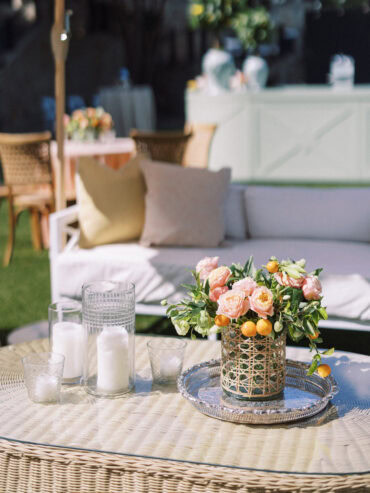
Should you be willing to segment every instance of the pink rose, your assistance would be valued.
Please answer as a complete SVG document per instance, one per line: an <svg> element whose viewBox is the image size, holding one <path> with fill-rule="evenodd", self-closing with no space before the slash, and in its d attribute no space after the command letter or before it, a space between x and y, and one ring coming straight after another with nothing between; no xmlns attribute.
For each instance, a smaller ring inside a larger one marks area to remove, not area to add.
<svg viewBox="0 0 370 493"><path fill-rule="evenodd" d="M253 290L257 287L257 283L250 277L245 278L238 281L233 284L232 289L238 289L242 290L245 294L245 296L250 296L253 292Z"/></svg>
<svg viewBox="0 0 370 493"><path fill-rule="evenodd" d="M199 275L200 279L203 280L207 279L212 270L217 269L219 257L205 257L205 258L199 261L196 267L196 271Z"/></svg>
<svg viewBox="0 0 370 493"><path fill-rule="evenodd" d="M273 295L271 291L266 287L262 286L263 287L257 287L249 298L250 304L250 308L258 314L261 318L265 319L269 316L272 316L274 314L273 299Z"/></svg>
<svg viewBox="0 0 370 493"><path fill-rule="evenodd" d="M302 289L303 293L304 296L306 300L319 300L321 296L322 288L321 284L318 278L314 276L309 276L305 278Z"/></svg>
<svg viewBox="0 0 370 493"><path fill-rule="evenodd" d="M218 287L221 287L225 285L229 279L231 275L231 271L228 267L224 266L220 266L212 271L207 278L209 282L210 290L212 290Z"/></svg>
<svg viewBox="0 0 370 493"><path fill-rule="evenodd" d="M278 272L274 274L275 278L280 285L299 289L303 287L302 286L305 280L305 276L302 276L298 279L293 279L295 278L289 276L284 272Z"/></svg>
<svg viewBox="0 0 370 493"><path fill-rule="evenodd" d="M214 302L217 302L220 296L229 290L227 286L223 286L221 287L217 287L210 291L209 296L210 300Z"/></svg>
<svg viewBox="0 0 370 493"><path fill-rule="evenodd" d="M224 315L231 319L236 319L246 314L249 309L249 302L242 290L232 289L221 295L218 300L218 306L217 315Z"/></svg>

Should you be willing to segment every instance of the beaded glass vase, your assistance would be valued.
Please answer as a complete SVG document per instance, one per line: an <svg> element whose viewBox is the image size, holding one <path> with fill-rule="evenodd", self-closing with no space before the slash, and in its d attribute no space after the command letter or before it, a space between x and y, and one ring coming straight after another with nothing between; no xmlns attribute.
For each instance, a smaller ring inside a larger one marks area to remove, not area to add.
<svg viewBox="0 0 370 493"><path fill-rule="evenodd" d="M221 385L224 392L229 396L242 400L268 400L273 399L283 392L285 384L286 366L286 335L284 331L276 340L269 337L257 335L253 337L243 337L239 327L232 324L222 329L221 358Z"/></svg>

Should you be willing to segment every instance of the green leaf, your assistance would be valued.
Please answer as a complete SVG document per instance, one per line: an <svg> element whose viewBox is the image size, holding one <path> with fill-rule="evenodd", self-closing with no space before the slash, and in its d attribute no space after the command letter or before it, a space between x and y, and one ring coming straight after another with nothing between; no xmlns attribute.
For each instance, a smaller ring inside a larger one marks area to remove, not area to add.
<svg viewBox="0 0 370 493"><path fill-rule="evenodd" d="M194 285L185 283L183 284L181 284L181 286L188 290L192 292L196 290L198 288Z"/></svg>
<svg viewBox="0 0 370 493"><path fill-rule="evenodd" d="M316 370L318 366L318 362L315 358L312 362L311 366L310 367L307 372L307 375L312 375Z"/></svg>
<svg viewBox="0 0 370 493"><path fill-rule="evenodd" d="M206 295L208 296L210 291L210 287L208 279L207 278L204 289Z"/></svg>
<svg viewBox="0 0 370 493"><path fill-rule="evenodd" d="M244 273L246 277L254 275L253 274L253 256L250 256L244 267Z"/></svg>
<svg viewBox="0 0 370 493"><path fill-rule="evenodd" d="M328 318L328 316L325 308L324 307L320 307L318 310L319 313L321 318L324 320L327 320Z"/></svg>
<svg viewBox="0 0 370 493"><path fill-rule="evenodd" d="M291 301L291 303L292 311L295 312L298 310L299 305L303 298L303 295L301 290L300 289L292 288Z"/></svg>
<svg viewBox="0 0 370 493"><path fill-rule="evenodd" d="M311 320L315 325L316 326L318 325L320 318L319 312L316 310L313 312L312 312L310 316L311 316Z"/></svg>
<svg viewBox="0 0 370 493"><path fill-rule="evenodd" d="M197 338L195 334L193 332L191 335L191 339L194 340L198 339Z"/></svg>
<svg viewBox="0 0 370 493"><path fill-rule="evenodd" d="M326 356L330 356L334 353L335 349L334 347L331 348L323 352L322 354Z"/></svg>
<svg viewBox="0 0 370 493"><path fill-rule="evenodd" d="M285 312L283 312L282 315L284 319L290 322L293 322L294 320L293 316Z"/></svg>
<svg viewBox="0 0 370 493"><path fill-rule="evenodd" d="M313 336L315 336L316 332L315 333L315 328L311 322L309 320L305 319L303 322L303 325L305 329L306 330Z"/></svg>

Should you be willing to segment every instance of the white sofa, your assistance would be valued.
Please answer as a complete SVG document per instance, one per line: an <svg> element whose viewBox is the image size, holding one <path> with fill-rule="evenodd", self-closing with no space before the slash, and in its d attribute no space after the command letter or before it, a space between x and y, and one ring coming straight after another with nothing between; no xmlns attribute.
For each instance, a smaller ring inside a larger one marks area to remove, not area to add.
<svg viewBox="0 0 370 493"><path fill-rule="evenodd" d="M61 298L80 298L82 283L100 279L131 281L136 284L137 313L148 314L164 314L165 310L160 304L161 299L179 300L185 292L180 285L190 280L190 271L203 256L220 256L220 264L244 263L251 254L257 265L265 264L271 255L293 259L306 258L308 270L323 266L324 270L322 277L324 300L328 308L329 320L321 323L327 327L361 330L370 330L370 188L325 188L249 186L231 185L225 209L226 239L219 248L144 247L137 243L113 244L84 249L78 248L78 229L70 227L78 218L78 205L73 206L51 215L50 226L50 252L52 295L53 300ZM64 247L66 232L70 239Z"/></svg>

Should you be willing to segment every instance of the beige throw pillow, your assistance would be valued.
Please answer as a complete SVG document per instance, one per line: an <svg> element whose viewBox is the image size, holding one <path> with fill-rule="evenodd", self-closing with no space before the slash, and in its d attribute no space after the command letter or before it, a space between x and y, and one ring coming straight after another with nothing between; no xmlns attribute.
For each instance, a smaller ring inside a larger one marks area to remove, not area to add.
<svg viewBox="0 0 370 493"><path fill-rule="evenodd" d="M225 231L224 216L224 204L226 199L230 177L230 169L223 169L217 172L200 169L185 168L169 164L143 160L140 164L147 185L145 223L141 239L141 243L146 246L153 245L215 247L219 245L224 238Z"/></svg>
<svg viewBox="0 0 370 493"><path fill-rule="evenodd" d="M77 196L79 207L80 238L79 245L83 248L88 248L107 243L122 242L138 239L141 234L144 222L145 210L145 183L139 165L139 157L134 158L117 171L105 165L101 164L91 157L81 157L78 161Z"/></svg>

